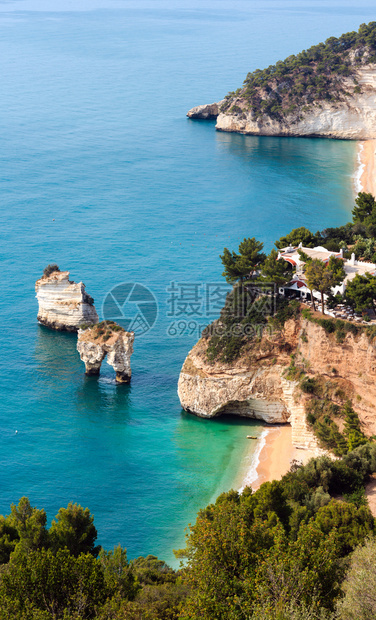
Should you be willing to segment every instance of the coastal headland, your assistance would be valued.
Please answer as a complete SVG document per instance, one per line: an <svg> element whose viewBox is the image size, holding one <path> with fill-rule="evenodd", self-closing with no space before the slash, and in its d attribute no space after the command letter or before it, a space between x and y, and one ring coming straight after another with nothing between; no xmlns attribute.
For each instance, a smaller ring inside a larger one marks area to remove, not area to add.
<svg viewBox="0 0 376 620"><path fill-rule="evenodd" d="M220 131L262 136L324 137L359 141L354 176L354 195L362 191L376 196L376 62L375 47L370 38L376 26L373 22L361 26L357 32L330 39L264 69L249 73L241 87L230 93L220 102L197 106L188 111L187 116L192 119L216 118L216 129ZM258 473L247 476L255 489L264 481L280 477L287 472L293 459L303 463L320 453L320 446L306 422L306 413L302 402L304 395L298 395L294 386L283 379L287 362L282 351L273 355L274 362L269 368L257 360L251 369L243 358L230 368L215 362L215 370L211 371L200 348L206 347L202 341L190 352L183 367L179 382L179 394L183 407L205 417L227 413L252 417L263 420L267 424L292 424L288 426L268 427L263 436L263 447L252 466ZM369 347L365 341L352 347L349 334L345 338L346 356L357 355L356 348L367 363L367 378L361 387L349 367L338 372L354 393L348 396L358 398L357 407L363 431L369 436L375 433L372 402L369 411L362 411L370 395L366 384L373 367L368 357ZM332 367L340 365L341 352L336 353L336 343L324 342L316 328L316 350L310 348L302 354L310 365L322 345L315 370L319 375L324 373L319 367L323 357L328 365L326 372L330 377L330 360L333 353L336 360ZM308 349L299 339L313 328L308 325L302 326L289 352ZM360 358L353 367L360 368L363 362ZM264 360L261 350L258 360Z"/></svg>
<svg viewBox="0 0 376 620"><path fill-rule="evenodd" d="M341 398L356 399L356 408L363 432L368 436L375 435L376 429L373 403L375 400L372 377L376 363L374 350L365 333L359 336L348 333L343 342L336 342L334 337L316 323L304 319L288 321L275 341L268 335L257 351L246 351L235 364L209 363L206 354L208 344L205 338L200 340L188 355L181 372L178 391L183 407L203 417L211 417L224 413L256 418L266 423L262 436L261 449L255 453L254 444L250 444L249 459L253 465L239 485L242 488L250 484L256 490L263 482L278 479L288 472L294 460L305 465L310 459L326 452L320 444L306 421L306 409L307 395L300 391L297 382L286 380L286 371L290 362L292 353L306 365L312 375L321 375L324 382L331 382L337 385L338 394L344 391L336 405L341 405ZM357 164L358 169L354 177L354 190L376 193L376 140L359 141ZM367 370L364 374L358 370L365 365Z"/></svg>

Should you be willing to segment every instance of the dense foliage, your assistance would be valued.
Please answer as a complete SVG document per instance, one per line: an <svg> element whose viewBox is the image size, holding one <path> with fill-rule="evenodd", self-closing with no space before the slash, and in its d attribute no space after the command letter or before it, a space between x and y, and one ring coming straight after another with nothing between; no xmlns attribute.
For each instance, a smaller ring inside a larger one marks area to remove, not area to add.
<svg viewBox="0 0 376 620"><path fill-rule="evenodd" d="M292 274L292 267L285 260L277 260L278 254L274 248L266 257L263 251L263 244L254 238L245 238L241 243L237 252L224 248L224 253L220 256L224 269L223 275L227 281L234 284L234 289L228 296L218 321L207 327L203 334L204 338L210 338L207 354L209 361L233 362L243 352L245 346L258 340L261 336L265 325L270 325L274 328L283 326L286 319L297 314L296 302L292 300L286 302L278 297L278 287L289 281ZM313 233L303 226L295 229L275 242L276 247L280 249L290 246L296 247L301 243L305 247L323 246L330 251L344 250L344 257L349 258L352 251L357 258L376 261L376 237L365 235L373 235L373 221L376 229L376 202L371 194L360 192L355 201L356 205L353 210L353 221L336 228L329 228ZM309 288L321 293L322 310L324 295L329 295L328 304L332 307L341 300L341 296L333 298L330 293L331 289L342 282L345 276L342 260L332 257L327 265L318 260L311 260L304 252L300 252L302 260L306 262L305 271ZM376 277L368 274L364 276L356 276L346 287L346 302L359 313L376 306ZM343 341L347 330L359 331L356 326L340 321L330 322L322 324L335 333L338 342Z"/></svg>
<svg viewBox="0 0 376 620"><path fill-rule="evenodd" d="M309 617L309 609L314 607L315 618L319 617L319 609L331 610L335 608L347 565L344 559L375 530L375 522L367 506L363 502L354 503L352 498L363 496L363 485L376 466L376 447L367 445L337 461L324 457L310 461L305 467L296 467L279 481L263 484L255 494L248 488L240 495L233 491L220 496L215 503L200 511L195 525L191 528L186 551L189 562L187 578L191 586L191 593L186 604L184 617L206 620L216 618L237 619L263 617L280 619ZM338 496L347 496L351 501L344 501ZM295 615L300 609L301 615Z"/></svg>
<svg viewBox="0 0 376 620"><path fill-rule="evenodd" d="M84 620L94 618L98 620L245 620L335 620L349 620L353 618L374 618L375 600L369 589L375 583L376 549L374 540L375 522L365 501L364 485L376 468L376 445L365 444L336 462L326 457L311 460L304 468L295 464L281 480L265 483L254 493L248 486L242 494L232 491L222 494L215 503L200 511L187 536L187 548L178 553L185 558L185 567L176 572L155 556L141 557L129 562L125 549L119 545L112 551L101 550L96 558L93 517L88 510L72 504L60 510L51 529L46 529L46 513L31 506L28 498L22 498L7 517L1 517L0 620ZM71 550L64 544L68 540Z"/></svg>
<svg viewBox="0 0 376 620"><path fill-rule="evenodd" d="M362 24L357 32L350 32L338 37L330 37L326 41L276 63L263 70L258 69L247 75L242 88L227 95L221 111L240 114L250 110L256 120L265 115L281 121L287 115L294 114L300 119L311 105L325 101L336 102L362 91L355 77L356 68L364 64L376 62L376 21L368 24Z"/></svg>
<svg viewBox="0 0 376 620"><path fill-rule="evenodd" d="M376 277L368 273L363 276L358 274L349 282L346 288L345 295L346 300L358 313L370 309L375 309L376 291Z"/></svg>
<svg viewBox="0 0 376 620"><path fill-rule="evenodd" d="M108 620L114 618L144 619L160 618L166 620L176 618L189 588L183 583L180 574L152 555L129 562L125 550L119 545L112 551L106 551L95 545L97 534L90 511L72 503L60 509L50 528L46 528L46 513L31 506L29 500L23 497L17 506L12 505L10 515L0 518L0 620L82 620L93 618Z"/></svg>

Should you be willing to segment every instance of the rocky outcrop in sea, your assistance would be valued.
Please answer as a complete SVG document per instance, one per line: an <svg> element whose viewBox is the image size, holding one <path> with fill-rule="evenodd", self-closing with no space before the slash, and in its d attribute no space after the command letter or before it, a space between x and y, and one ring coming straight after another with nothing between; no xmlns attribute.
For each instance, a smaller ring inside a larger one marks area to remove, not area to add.
<svg viewBox="0 0 376 620"><path fill-rule="evenodd" d="M125 331L123 328L112 321L104 321L90 328L79 329L78 334L77 349L80 355L81 359L85 364L85 371L87 375L99 375L102 362L106 358L107 363L112 366L116 373L116 382L121 383L129 383L131 379L131 366L130 359L133 352L134 333Z"/></svg>
<svg viewBox="0 0 376 620"><path fill-rule="evenodd" d="M188 111L187 116L193 119L199 119L208 120L217 118L220 113L220 109L222 104L224 104L225 100L216 103L200 105L195 107Z"/></svg>
<svg viewBox="0 0 376 620"><path fill-rule="evenodd" d="M82 282L77 283L69 280L69 271L60 271L56 265L57 269L49 273L36 281L35 289L39 307L37 318L39 322L48 327L54 330L76 332L82 324L96 324L99 320L92 297L86 293L85 286Z"/></svg>
<svg viewBox="0 0 376 620"><path fill-rule="evenodd" d="M320 100L308 106L302 106L279 120L264 114L260 117L256 117L254 111L250 109L248 101L240 94L231 98L231 104L221 102L217 104L201 105L191 109L187 114L190 118L217 118L216 129L225 132L235 132L243 134L271 136L289 136L322 137L340 139L365 140L376 138L376 64L367 64L356 69L355 73L351 77L343 78L342 87L348 92L348 96L339 101L330 101ZM354 77L359 89L360 93L354 93Z"/></svg>

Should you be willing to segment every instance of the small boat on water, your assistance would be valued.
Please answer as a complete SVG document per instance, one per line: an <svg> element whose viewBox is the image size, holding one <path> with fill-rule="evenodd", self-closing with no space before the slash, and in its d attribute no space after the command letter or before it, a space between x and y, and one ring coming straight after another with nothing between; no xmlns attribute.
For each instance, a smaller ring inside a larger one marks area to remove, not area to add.
<svg viewBox="0 0 376 620"><path fill-rule="evenodd" d="M247 439L251 439L255 440L258 438L255 436L247 435Z"/></svg>

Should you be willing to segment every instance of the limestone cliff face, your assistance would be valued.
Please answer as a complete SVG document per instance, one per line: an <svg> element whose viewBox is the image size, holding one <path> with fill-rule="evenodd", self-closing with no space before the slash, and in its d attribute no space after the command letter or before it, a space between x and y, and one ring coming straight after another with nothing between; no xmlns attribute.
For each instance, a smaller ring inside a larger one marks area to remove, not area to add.
<svg viewBox="0 0 376 620"><path fill-rule="evenodd" d="M85 291L85 286L82 282L76 283L69 280L69 271L54 271L48 276L44 276L35 283L36 296L38 300L39 308L37 318L39 322L53 329L64 331L76 332L82 324L93 324L97 323L99 319L91 298Z"/></svg>
<svg viewBox="0 0 376 620"><path fill-rule="evenodd" d="M249 110L247 101L240 95L232 100L230 108L224 111L218 110L216 129L221 131L255 135L280 136L312 136L332 138L362 140L376 138L376 64L368 64L357 69L353 77L343 79L343 87L350 93L354 92L354 76L361 87L361 93L349 94L343 101L335 102L322 101L286 116L281 122L264 114L262 118L256 120L253 112ZM208 106L199 106L187 113L192 118L209 118L204 116L195 116L194 111ZM236 111L231 112L233 107Z"/></svg>
<svg viewBox="0 0 376 620"><path fill-rule="evenodd" d="M116 373L116 381L119 383L129 383L131 379L131 366L130 359L133 352L134 332L127 332L112 322L105 325L102 323L92 328L79 330L78 334L77 349L80 354L81 359L85 364L85 370L87 375L99 375L102 362L107 355L107 364L113 367Z"/></svg>
<svg viewBox="0 0 376 620"><path fill-rule="evenodd" d="M365 333L355 336L350 333L346 335L343 343L337 343L333 334L328 334L318 325L308 321L303 321L303 327L305 334L304 343L301 339L297 351L297 361L304 359L308 361L310 375L324 375L328 381L338 384L338 388L346 392L351 399L361 422L363 431L367 436L376 435L376 343L371 343Z"/></svg>
<svg viewBox="0 0 376 620"><path fill-rule="evenodd" d="M282 334L264 335L261 341L248 349L240 358L231 364L209 363L206 356L208 341L202 338L187 356L179 378L178 393L183 408L202 417L212 417L224 414L234 414L262 420L268 423L291 423L293 445L313 450L318 454L324 453L306 421L305 406L308 396L302 393L298 381L290 381L285 378L287 368L291 362L290 354L295 353L295 363L304 365L309 376L320 376L338 390L338 405L345 394L352 399L353 405L359 416L363 432L369 436L376 434L376 345L370 342L365 333L357 336L347 333L343 343L337 343L334 334L329 334L320 326L307 320L288 320Z"/></svg>
<svg viewBox="0 0 376 620"><path fill-rule="evenodd" d="M223 99L221 102L197 106L188 111L187 116L193 119L202 119L206 120L210 119L217 118L220 112L220 108L224 101Z"/></svg>
<svg viewBox="0 0 376 620"><path fill-rule="evenodd" d="M234 364L216 363L212 364L208 362L206 354L208 341L203 338L199 341L186 358L179 378L178 393L183 408L202 417L212 417L225 413L230 413L263 420L268 423L285 423L289 420L290 412L286 406L281 379L282 372L288 366L290 359L289 354L291 347L295 345L300 327L293 321L289 321L286 325L283 335L263 337L262 342L253 349L247 351Z"/></svg>

